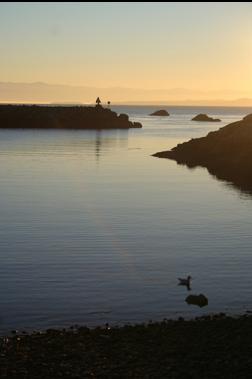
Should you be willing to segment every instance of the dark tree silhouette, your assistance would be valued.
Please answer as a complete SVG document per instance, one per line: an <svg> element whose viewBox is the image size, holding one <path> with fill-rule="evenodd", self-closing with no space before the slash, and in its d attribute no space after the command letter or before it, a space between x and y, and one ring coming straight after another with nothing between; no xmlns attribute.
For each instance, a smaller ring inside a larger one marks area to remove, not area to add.
<svg viewBox="0 0 252 379"><path fill-rule="evenodd" d="M99 97L97 97L96 102L97 105L100 105L101 101Z"/></svg>

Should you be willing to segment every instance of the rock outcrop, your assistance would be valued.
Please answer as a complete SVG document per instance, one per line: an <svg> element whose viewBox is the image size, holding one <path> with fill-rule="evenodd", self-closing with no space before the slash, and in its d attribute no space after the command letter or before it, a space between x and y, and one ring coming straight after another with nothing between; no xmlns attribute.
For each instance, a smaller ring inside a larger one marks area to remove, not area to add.
<svg viewBox="0 0 252 379"><path fill-rule="evenodd" d="M190 295L184 300L190 305L196 305L200 307L201 308L208 305L208 299L205 295L201 294L199 295Z"/></svg>
<svg viewBox="0 0 252 379"><path fill-rule="evenodd" d="M232 123L213 132L211 132L205 137L194 139L178 145L169 151L165 151L154 154L155 157L166 158L176 160L178 164L184 164L191 168L198 166L206 167L210 173L219 179L230 182L240 189L247 192L252 193L252 113L239 121Z"/></svg>
<svg viewBox="0 0 252 379"><path fill-rule="evenodd" d="M199 114L193 118L192 117L192 121L213 122L218 122L222 121L219 119L215 119L205 114Z"/></svg>
<svg viewBox="0 0 252 379"><path fill-rule="evenodd" d="M150 116L169 116L169 113L165 110L159 110L157 111L156 111L150 114Z"/></svg>
<svg viewBox="0 0 252 379"><path fill-rule="evenodd" d="M45 129L50 128L81 129L110 129L117 128L121 129L140 128L143 126L138 122L130 122L128 115L122 114L119 115L108 108L104 108L98 104L94 107L80 106L52 106L30 105L0 105L0 128L41 128Z"/></svg>

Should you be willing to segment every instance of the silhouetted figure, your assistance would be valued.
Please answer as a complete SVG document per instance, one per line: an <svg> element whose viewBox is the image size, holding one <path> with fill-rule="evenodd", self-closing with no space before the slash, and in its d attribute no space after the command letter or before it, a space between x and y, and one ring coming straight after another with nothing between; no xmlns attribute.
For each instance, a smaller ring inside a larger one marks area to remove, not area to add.
<svg viewBox="0 0 252 379"><path fill-rule="evenodd" d="M110 107L111 102L109 101L107 103L109 109Z"/></svg>
<svg viewBox="0 0 252 379"><path fill-rule="evenodd" d="M96 102L96 106L99 107L101 106L100 103L101 105L101 101L99 97L97 97Z"/></svg>

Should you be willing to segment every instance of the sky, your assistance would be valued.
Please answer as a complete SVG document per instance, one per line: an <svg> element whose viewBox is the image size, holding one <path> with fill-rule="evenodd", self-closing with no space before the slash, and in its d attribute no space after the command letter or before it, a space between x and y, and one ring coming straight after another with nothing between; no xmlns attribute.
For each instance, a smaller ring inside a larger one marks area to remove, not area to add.
<svg viewBox="0 0 252 379"><path fill-rule="evenodd" d="M191 91L197 91L199 99L202 91L212 97L236 98L241 97L252 97L252 3L156 3L152 2L134 3L127 2L121 3L4 3L0 3L0 82L29 83L38 82L76 86L87 86L103 88L120 87L149 90L154 89L160 90L182 88Z"/></svg>

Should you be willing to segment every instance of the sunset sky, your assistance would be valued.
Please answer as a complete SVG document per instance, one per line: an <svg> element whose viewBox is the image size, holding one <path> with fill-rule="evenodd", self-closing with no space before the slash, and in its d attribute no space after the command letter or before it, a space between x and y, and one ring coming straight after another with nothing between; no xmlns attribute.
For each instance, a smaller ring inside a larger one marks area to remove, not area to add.
<svg viewBox="0 0 252 379"><path fill-rule="evenodd" d="M181 88L198 91L200 99L200 90L209 93L209 97L235 98L242 97L252 97L252 3L131 3L1 3L0 8L0 82L18 82L27 83L38 82L79 86L104 87L122 87L144 89L166 89Z"/></svg>

